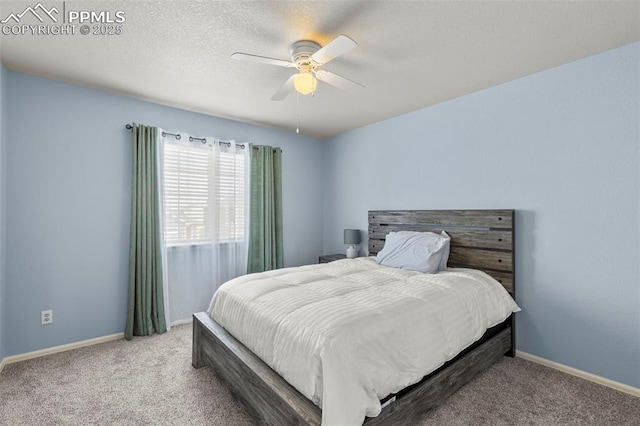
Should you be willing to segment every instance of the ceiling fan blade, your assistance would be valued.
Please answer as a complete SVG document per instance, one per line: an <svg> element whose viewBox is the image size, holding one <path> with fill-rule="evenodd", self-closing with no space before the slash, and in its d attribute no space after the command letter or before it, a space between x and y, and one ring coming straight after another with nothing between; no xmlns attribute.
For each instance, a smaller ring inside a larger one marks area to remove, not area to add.
<svg viewBox="0 0 640 426"><path fill-rule="evenodd" d="M319 80L345 91L348 91L356 89L361 89L365 88L365 86L331 72L323 70L318 70L316 73L316 78Z"/></svg>
<svg viewBox="0 0 640 426"><path fill-rule="evenodd" d="M324 64L341 55L351 50L357 46L356 42L350 38L344 35L339 35L334 39L311 56L312 60L319 64Z"/></svg>
<svg viewBox="0 0 640 426"><path fill-rule="evenodd" d="M294 81L295 73L280 87L272 97L271 100L276 101L280 101L285 99L288 95L290 93L294 91Z"/></svg>
<svg viewBox="0 0 640 426"><path fill-rule="evenodd" d="M265 64L274 65L285 67L295 67L296 64L289 61L249 54L237 52L231 55L231 58L238 60L261 63Z"/></svg>

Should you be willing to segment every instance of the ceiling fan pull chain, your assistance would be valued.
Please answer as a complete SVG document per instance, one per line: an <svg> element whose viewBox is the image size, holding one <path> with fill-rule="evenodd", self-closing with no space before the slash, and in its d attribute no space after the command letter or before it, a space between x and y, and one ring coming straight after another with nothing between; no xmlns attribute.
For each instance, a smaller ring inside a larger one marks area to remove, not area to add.
<svg viewBox="0 0 640 426"><path fill-rule="evenodd" d="M296 92L296 133L299 134L299 94L300 93Z"/></svg>

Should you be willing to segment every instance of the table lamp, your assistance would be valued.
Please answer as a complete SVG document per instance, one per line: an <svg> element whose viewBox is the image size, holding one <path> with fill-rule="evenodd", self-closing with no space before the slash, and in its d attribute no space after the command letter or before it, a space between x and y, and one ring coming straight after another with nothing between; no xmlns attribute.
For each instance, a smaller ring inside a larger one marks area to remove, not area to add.
<svg viewBox="0 0 640 426"><path fill-rule="evenodd" d="M356 247L360 242L360 230L354 229L344 229L344 244L347 244L348 246L346 253L346 257L351 259L357 257L358 251Z"/></svg>

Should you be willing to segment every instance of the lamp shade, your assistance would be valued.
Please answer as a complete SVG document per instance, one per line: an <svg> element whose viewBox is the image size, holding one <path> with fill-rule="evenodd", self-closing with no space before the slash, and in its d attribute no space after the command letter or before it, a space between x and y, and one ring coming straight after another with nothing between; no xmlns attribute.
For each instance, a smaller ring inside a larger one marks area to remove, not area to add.
<svg viewBox="0 0 640 426"><path fill-rule="evenodd" d="M360 230L356 229L345 229L344 232L344 244L359 244L360 242Z"/></svg>
<svg viewBox="0 0 640 426"><path fill-rule="evenodd" d="M309 72L302 72L295 75L294 78L294 87L296 91L304 95L315 92L316 88L317 82L316 78Z"/></svg>

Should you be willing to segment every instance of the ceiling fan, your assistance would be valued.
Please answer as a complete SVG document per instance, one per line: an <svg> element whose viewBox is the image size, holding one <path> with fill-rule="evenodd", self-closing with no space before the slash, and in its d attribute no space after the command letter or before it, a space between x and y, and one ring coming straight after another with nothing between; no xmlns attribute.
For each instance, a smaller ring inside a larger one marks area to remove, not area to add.
<svg viewBox="0 0 640 426"><path fill-rule="evenodd" d="M293 43L290 50L291 61L284 60L237 52L230 56L234 59L292 68L296 68L299 72L291 76L276 93L272 96L271 100L278 101L285 99L294 90L304 95L315 92L318 80L346 91L357 88L364 88L363 85L326 70L320 68L333 59L355 48L357 44L354 40L344 35L340 35L323 47L314 41L302 40Z"/></svg>

